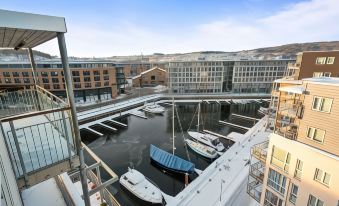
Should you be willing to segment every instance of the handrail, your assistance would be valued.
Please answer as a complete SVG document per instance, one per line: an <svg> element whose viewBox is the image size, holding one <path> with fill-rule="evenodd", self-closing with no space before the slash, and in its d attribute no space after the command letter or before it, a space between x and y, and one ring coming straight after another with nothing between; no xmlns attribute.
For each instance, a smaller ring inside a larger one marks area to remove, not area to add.
<svg viewBox="0 0 339 206"><path fill-rule="evenodd" d="M26 113L21 114L13 116L5 117L1 119L0 118L0 122L7 122L16 120L30 117L35 116L47 114L51 113L64 111L66 110L70 110L70 107L69 106L65 107L52 109L49 109L41 111L37 111Z"/></svg>

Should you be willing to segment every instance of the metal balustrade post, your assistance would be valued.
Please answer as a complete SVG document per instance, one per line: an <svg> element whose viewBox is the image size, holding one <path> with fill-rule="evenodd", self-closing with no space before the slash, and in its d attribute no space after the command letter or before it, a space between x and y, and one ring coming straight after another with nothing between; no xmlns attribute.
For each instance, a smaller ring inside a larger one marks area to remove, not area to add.
<svg viewBox="0 0 339 206"><path fill-rule="evenodd" d="M84 160L83 147L81 143L80 131L79 128L76 109L74 99L73 87L71 73L69 67L67 52L65 39L64 34L65 33L57 33L57 36L60 54L61 59L63 67L65 82L67 97L68 99L68 103L71 109L71 114L70 118L72 121L73 130L78 156L79 154L80 164L80 179L82 187L83 193L84 202L86 206L90 206L90 199L88 191L86 172L86 166Z"/></svg>
<svg viewBox="0 0 339 206"><path fill-rule="evenodd" d="M15 143L15 145L19 159L20 163L24 178L25 182L25 185L27 188L28 184L28 178L25 165L23 159L22 153L20 147L17 137L15 129L13 122L14 121L9 121L10 126L13 139ZM20 176L20 171L18 171L18 175ZM13 155L14 157L14 154Z"/></svg>
<svg viewBox="0 0 339 206"><path fill-rule="evenodd" d="M34 94L35 98L37 101L37 107L40 112L41 110L38 94L37 91L37 84L39 84L38 75L37 76L36 66L34 58L33 52L31 48L28 48L28 52L31 65L32 69L33 77L34 86L33 84L34 90Z"/></svg>

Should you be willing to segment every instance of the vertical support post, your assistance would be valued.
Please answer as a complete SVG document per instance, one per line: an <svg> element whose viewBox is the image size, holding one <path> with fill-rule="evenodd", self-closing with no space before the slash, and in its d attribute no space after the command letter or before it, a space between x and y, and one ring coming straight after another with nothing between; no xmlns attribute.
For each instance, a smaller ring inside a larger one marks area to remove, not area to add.
<svg viewBox="0 0 339 206"><path fill-rule="evenodd" d="M31 65L32 69L33 79L34 86L33 84L34 90L34 95L37 102L37 107L40 112L41 109L39 99L38 93L37 91L37 87L36 87L39 83L38 77L36 69L36 66L34 58L33 52L31 48L28 48L28 52Z"/></svg>
<svg viewBox="0 0 339 206"><path fill-rule="evenodd" d="M188 185L188 175L189 174L185 173L185 187L189 186Z"/></svg>
<svg viewBox="0 0 339 206"><path fill-rule="evenodd" d="M98 185L97 186L103 185L102 184L100 170L99 166L96 167L96 172L98 180ZM102 205L103 203L103 197L104 193L103 195L103 189L100 189L99 194L100 192L100 201Z"/></svg>
<svg viewBox="0 0 339 206"><path fill-rule="evenodd" d="M59 48L60 52L60 55L63 67L67 97L71 112L71 116L70 117L72 121L73 130L74 134L75 142L77 150L80 160L80 179L82 187L83 192L84 202L86 206L90 206L90 199L88 191L85 163L84 160L83 148L81 142L80 132L78 122L75 104L74 99L73 87L72 82L71 75L69 67L68 58L64 33L58 33L57 35Z"/></svg>

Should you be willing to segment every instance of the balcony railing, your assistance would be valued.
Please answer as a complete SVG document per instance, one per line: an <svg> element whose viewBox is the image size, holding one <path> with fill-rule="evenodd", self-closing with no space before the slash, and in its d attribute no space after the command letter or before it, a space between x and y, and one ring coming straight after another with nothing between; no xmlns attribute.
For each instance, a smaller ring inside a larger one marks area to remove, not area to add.
<svg viewBox="0 0 339 206"><path fill-rule="evenodd" d="M259 161L260 162L257 162L251 165L250 168L249 174L254 178L262 183L264 178L264 173L265 167L264 163L263 163Z"/></svg>
<svg viewBox="0 0 339 206"><path fill-rule="evenodd" d="M281 126L277 125L276 128L275 133L276 133L284 137L292 140L296 140L298 132L298 126L296 124L290 123L290 124L285 126Z"/></svg>
<svg viewBox="0 0 339 206"><path fill-rule="evenodd" d="M263 162L266 162L267 154L267 150L269 142L270 141L266 141L255 145L251 148L251 155L257 159Z"/></svg>
<svg viewBox="0 0 339 206"><path fill-rule="evenodd" d="M36 89L18 91L3 93L2 94L7 105L2 108L2 114L6 114L0 118L0 126L15 175L18 180L18 184L19 188L33 185L39 182L66 171L79 165L79 160L76 151L70 114L70 109L67 104L60 99L49 92L37 86ZM44 171L44 176L34 175L38 172ZM48 173L45 169L49 169Z"/></svg>
<svg viewBox="0 0 339 206"><path fill-rule="evenodd" d="M247 185L247 193L258 202L260 203L261 196L262 192L262 183L261 183L257 180L256 180L249 182Z"/></svg>

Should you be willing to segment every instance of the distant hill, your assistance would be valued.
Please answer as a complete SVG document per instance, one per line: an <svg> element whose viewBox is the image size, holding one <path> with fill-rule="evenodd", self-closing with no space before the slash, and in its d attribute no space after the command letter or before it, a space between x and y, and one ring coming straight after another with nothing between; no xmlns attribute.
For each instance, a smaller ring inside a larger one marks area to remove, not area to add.
<svg viewBox="0 0 339 206"><path fill-rule="evenodd" d="M27 50L18 50L18 51L11 49L0 49L0 61L28 61L29 59ZM36 60L41 60L52 59L53 57L49 54L34 50L33 49L33 53Z"/></svg>
<svg viewBox="0 0 339 206"><path fill-rule="evenodd" d="M297 53L305 51L324 51L339 50L339 41L332 41L328 42L321 42L299 43L290 44L278 46L239 51L235 52L213 51L200 51L188 53L177 53L171 54L155 53L151 55L145 55L115 56L107 57L87 58L69 57L70 59L77 60L101 60L99 59L111 60L119 62L126 62L130 61L139 62L155 62L178 61L210 60L238 60L261 59L295 59L297 54ZM21 50L17 51L8 49L0 50L0 61L28 61L27 50ZM54 59L57 57L38 51L34 51L34 54L37 61L42 60Z"/></svg>

